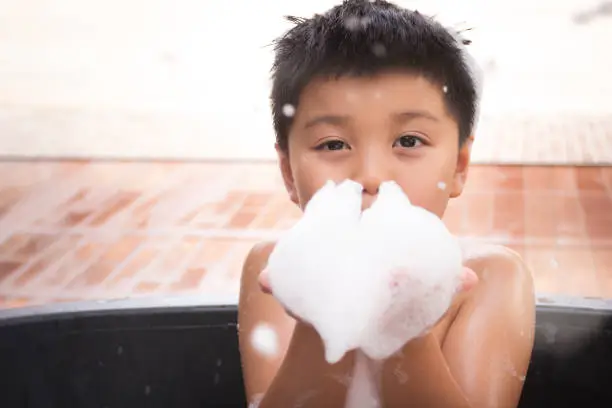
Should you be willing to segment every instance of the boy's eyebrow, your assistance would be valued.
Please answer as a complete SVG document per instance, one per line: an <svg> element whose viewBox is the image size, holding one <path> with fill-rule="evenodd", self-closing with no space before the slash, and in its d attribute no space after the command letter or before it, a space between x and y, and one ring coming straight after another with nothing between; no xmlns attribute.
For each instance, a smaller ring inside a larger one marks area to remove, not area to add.
<svg viewBox="0 0 612 408"><path fill-rule="evenodd" d="M313 118L306 122L303 128L307 129L320 124L341 125L345 123L349 120L349 116L337 115L321 115ZM425 119L437 122L440 120L437 117L427 111L419 110L413 111L406 111L393 114L394 119L403 122L415 119Z"/></svg>
<svg viewBox="0 0 612 408"><path fill-rule="evenodd" d="M340 125L347 122L350 118L348 116L338 115L324 115L318 116L313 118L306 122L303 128L307 129L315 126L321 124Z"/></svg>
<svg viewBox="0 0 612 408"><path fill-rule="evenodd" d="M420 110L414 111L406 111L394 114L393 117L399 121L405 121L415 119L426 119L437 122L440 120L437 117L430 113L426 111Z"/></svg>

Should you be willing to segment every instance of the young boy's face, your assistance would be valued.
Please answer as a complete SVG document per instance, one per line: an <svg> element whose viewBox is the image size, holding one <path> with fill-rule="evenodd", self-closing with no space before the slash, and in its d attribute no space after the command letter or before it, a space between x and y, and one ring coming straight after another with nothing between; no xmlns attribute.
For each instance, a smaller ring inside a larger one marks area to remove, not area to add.
<svg viewBox="0 0 612 408"><path fill-rule="evenodd" d="M338 79L321 79L311 82L301 94L288 139L288 152L279 151L281 170L291 199L303 208L313 195L328 180L340 181L349 178L364 185L364 209L375 199L380 183L392 179L401 186L413 204L421 206L442 217L450 197L458 196L462 191L469 162L471 138L459 149L457 123L448 113L443 100L444 89L419 76L398 72L390 72L371 77L342 77Z"/></svg>

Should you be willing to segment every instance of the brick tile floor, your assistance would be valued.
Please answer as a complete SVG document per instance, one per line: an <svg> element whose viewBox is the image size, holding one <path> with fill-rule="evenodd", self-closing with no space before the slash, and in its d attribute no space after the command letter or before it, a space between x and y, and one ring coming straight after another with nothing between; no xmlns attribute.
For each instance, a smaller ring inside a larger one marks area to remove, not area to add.
<svg viewBox="0 0 612 408"><path fill-rule="evenodd" d="M250 247L258 241L272 239L298 219L300 213L287 199L275 163L217 163L50 162L0 162L0 306L5 307L81 299L103 299L165 293L237 293L241 263ZM464 196L451 202L444 220L456 235L508 245L521 253L534 271L538 292L612 298L612 167L554 167L474 166Z"/></svg>

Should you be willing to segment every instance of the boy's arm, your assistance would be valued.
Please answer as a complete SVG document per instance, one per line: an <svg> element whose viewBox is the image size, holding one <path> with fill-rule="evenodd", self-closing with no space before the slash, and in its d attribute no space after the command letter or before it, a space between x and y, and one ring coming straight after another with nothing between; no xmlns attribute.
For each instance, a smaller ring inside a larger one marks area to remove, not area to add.
<svg viewBox="0 0 612 408"><path fill-rule="evenodd" d="M533 347L535 326L535 298L532 274L519 255L506 248L496 246L498 253L473 260L474 268L480 271L480 284L462 306L444 341L443 350L451 372L473 407L517 407L520 398Z"/></svg>
<svg viewBox="0 0 612 408"><path fill-rule="evenodd" d="M402 351L402 356L389 362L385 371L385 383L398 385L398 378L404 378L404 384L389 391L387 402L389 406L403 406L402 402L409 401L420 407L516 407L519 401L533 346L535 318L534 294L531 274L518 255L504 249L498 253L471 262L466 265L479 272L479 284L466 295L441 345L433 334L411 341Z"/></svg>
<svg viewBox="0 0 612 408"><path fill-rule="evenodd" d="M480 283L466 295L441 346L433 333L413 341L404 347L400 356L387 361L383 378L383 394L386 407L404 407L407 400L417 407L487 407L492 406L515 407L519 400L532 349L535 318L533 285L530 273L518 256L509 252L480 259L467 265L479 272ZM258 288L258 276L265 263L255 252L247 260L242 284L239 317L240 325L240 344L247 395L249 399L260 393L266 393L259 408L298 405L302 407L343 406L347 387L343 380L351 376L355 356L351 352L338 364L330 366L325 362L322 342L313 328L293 321L271 296L263 294ZM251 348L248 336L257 323L264 321L277 329L280 340L279 356L268 361Z"/></svg>
<svg viewBox="0 0 612 408"><path fill-rule="evenodd" d="M302 407L343 406L346 388L342 381L352 374L352 354L348 354L342 361L330 367L324 359L323 345L319 336L313 328L304 324L296 323L273 297L261 291L258 282L259 275L265 266L273 244L255 246L248 256L245 262L242 275L238 317L240 350L247 398L250 402L263 395L259 408L272 407L298 406ZM250 337L253 330L261 323L265 323L276 331L279 340L278 354L273 357L266 357L253 348Z"/></svg>
<svg viewBox="0 0 612 408"><path fill-rule="evenodd" d="M248 400L251 401L266 392L282 362L294 329L295 321L289 317L275 299L262 293L259 287L258 278L261 271L265 267L269 255L274 248L274 244L262 244L254 247L248 255L244 263L241 279L238 313L239 335L239 344L245 388ZM278 343L277 355L273 356L264 356L253 347L252 334L259 324L265 324L273 329L277 335Z"/></svg>

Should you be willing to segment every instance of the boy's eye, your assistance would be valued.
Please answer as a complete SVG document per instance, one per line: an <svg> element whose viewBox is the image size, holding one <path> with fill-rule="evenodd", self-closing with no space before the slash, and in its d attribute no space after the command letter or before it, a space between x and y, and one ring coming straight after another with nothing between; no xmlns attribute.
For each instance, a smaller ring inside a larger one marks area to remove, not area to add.
<svg viewBox="0 0 612 408"><path fill-rule="evenodd" d="M323 143L319 145L314 149L319 150L327 150L332 151L337 150L341 150L345 148L348 148L348 146L345 142L338 140L331 140Z"/></svg>
<svg viewBox="0 0 612 408"><path fill-rule="evenodd" d="M407 148L414 148L419 146L423 144L424 143L422 139L416 136L410 135L406 135L399 138L398 138L394 145L399 145L400 147Z"/></svg>

